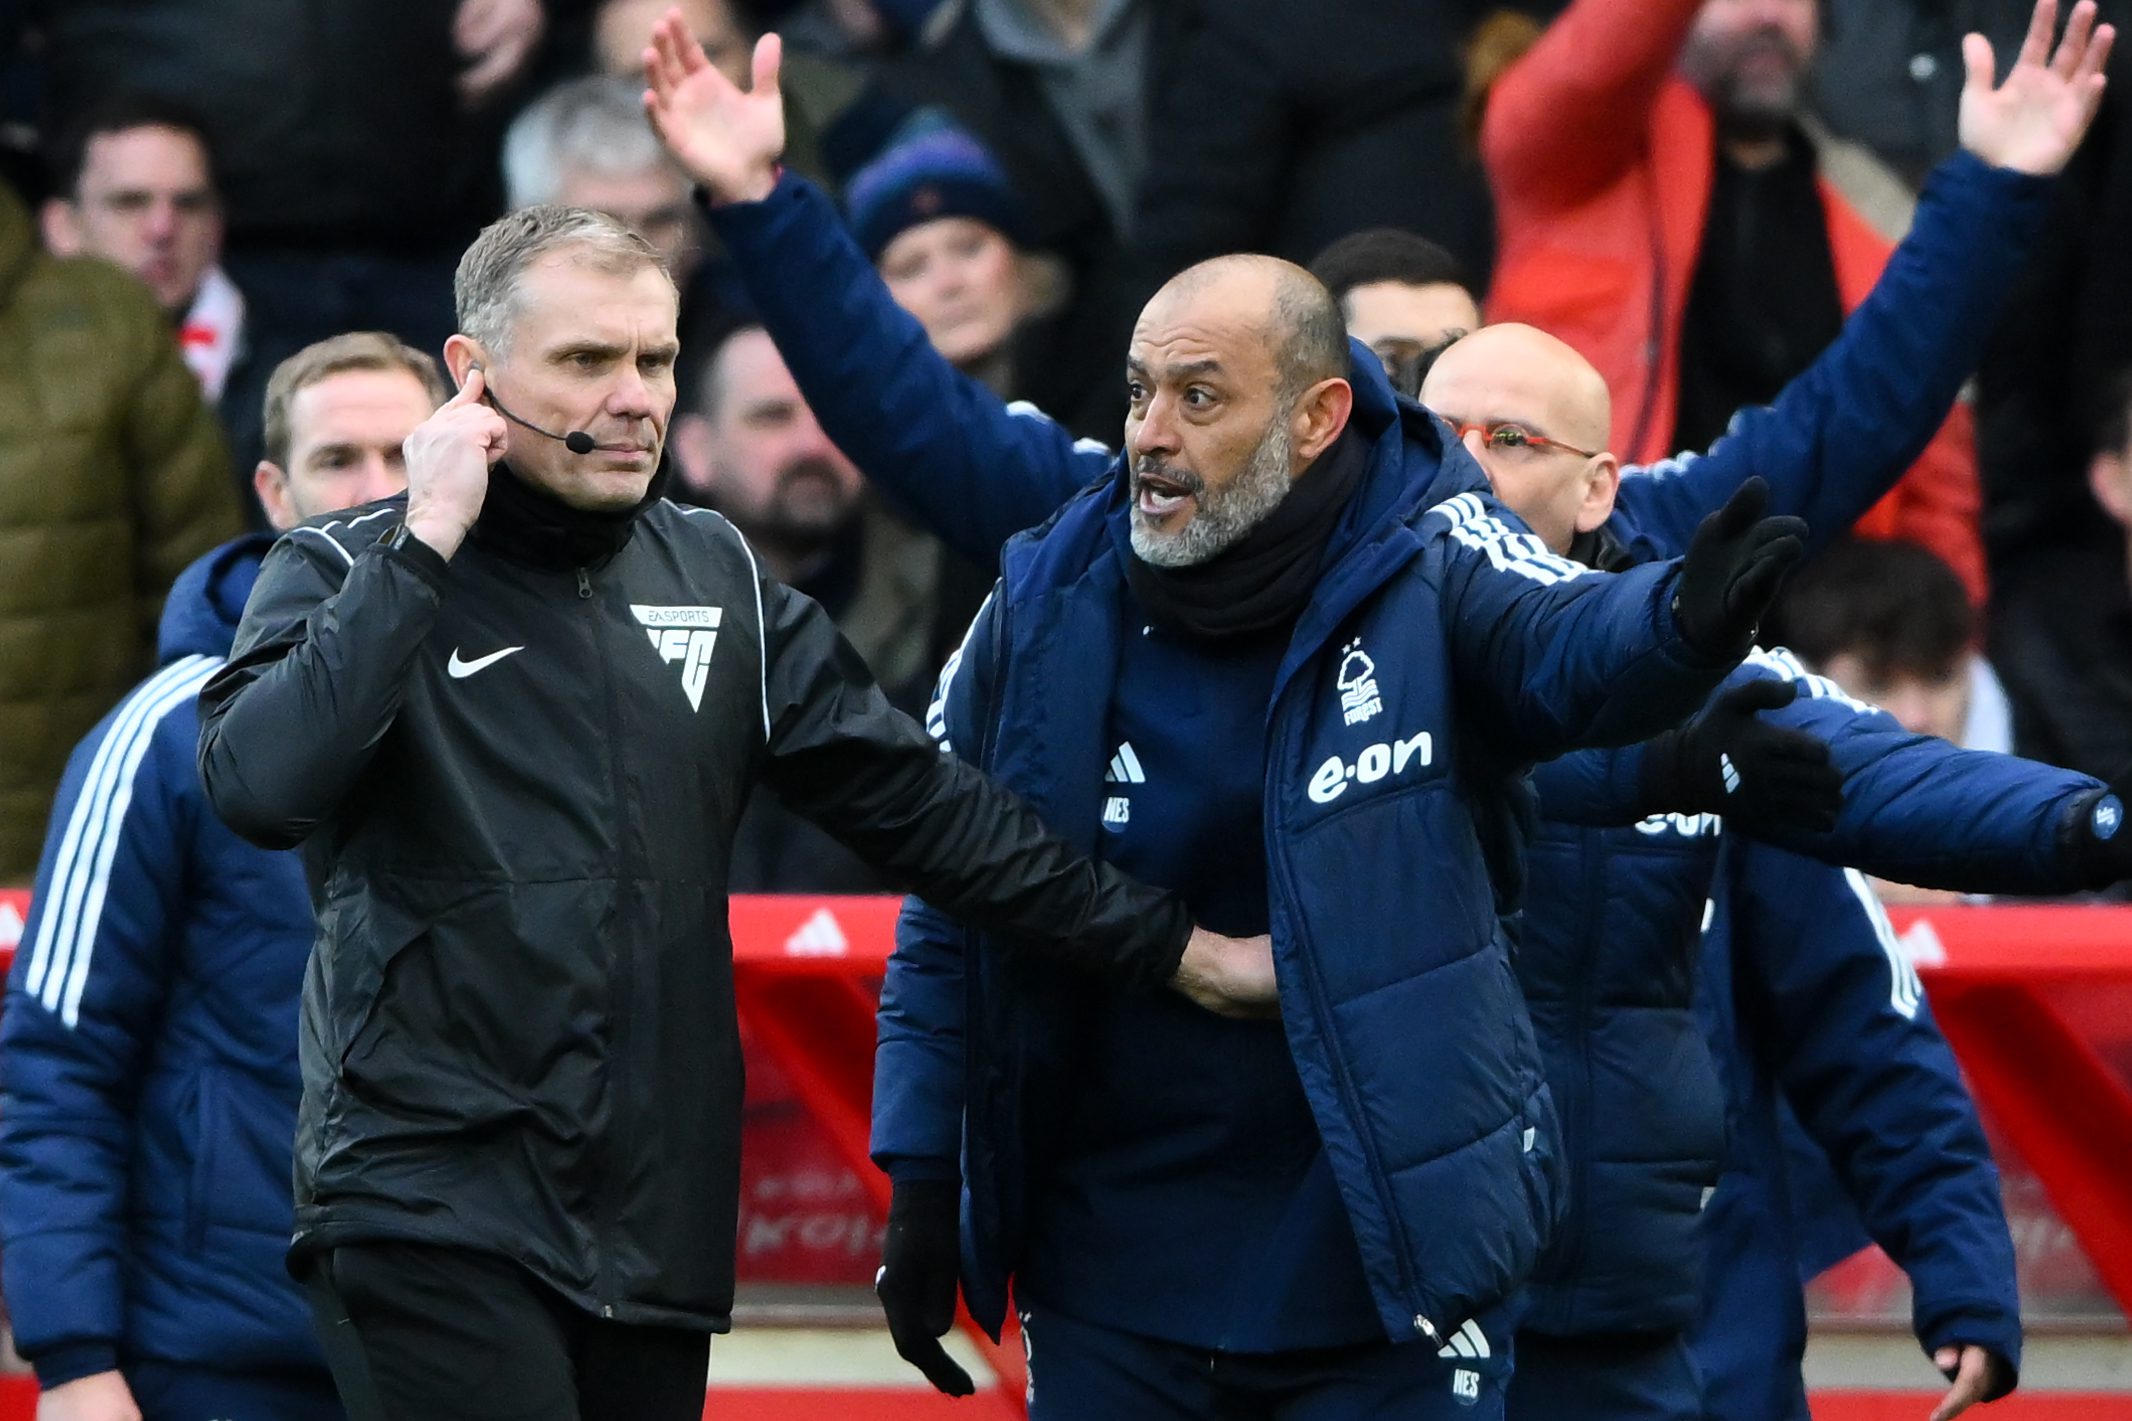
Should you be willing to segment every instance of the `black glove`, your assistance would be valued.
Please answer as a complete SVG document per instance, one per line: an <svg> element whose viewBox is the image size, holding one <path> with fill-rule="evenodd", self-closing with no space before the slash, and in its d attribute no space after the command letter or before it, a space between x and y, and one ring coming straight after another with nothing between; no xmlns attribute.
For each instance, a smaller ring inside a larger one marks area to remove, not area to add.
<svg viewBox="0 0 2132 1421"><path fill-rule="evenodd" d="M1747 480L1723 507L1703 520L1684 558L1671 607L1683 639L1696 651L1714 658L1739 658L1752 645L1757 625L1774 600L1786 571L1805 553L1805 521L1791 516L1763 517L1768 504L1768 485L1758 477Z"/></svg>
<svg viewBox="0 0 2132 1421"><path fill-rule="evenodd" d="M2132 827L2126 824L2127 797L2132 794L2132 770L2125 771L2109 789L2088 798L2069 815L2060 832L2067 856L2083 888L2102 890L2132 877Z"/></svg>
<svg viewBox="0 0 2132 1421"><path fill-rule="evenodd" d="M1758 678L1723 691L1684 725L1650 740L1644 747L1640 786L1643 804L1649 812L1721 813L1745 828L1832 829L1842 804L1843 776L1831 761L1827 745L1813 734L1765 721L1757 713L1786 707L1798 697L1798 682L1774 678Z"/></svg>
<svg viewBox="0 0 2132 1421"><path fill-rule="evenodd" d="M940 1340L954 1324L960 1261L959 1230L960 1185L951 1179L897 1182L893 1188L883 1248L883 1262L875 1284L896 1350L940 1392L957 1397L972 1395L976 1387L968 1374L950 1358Z"/></svg>

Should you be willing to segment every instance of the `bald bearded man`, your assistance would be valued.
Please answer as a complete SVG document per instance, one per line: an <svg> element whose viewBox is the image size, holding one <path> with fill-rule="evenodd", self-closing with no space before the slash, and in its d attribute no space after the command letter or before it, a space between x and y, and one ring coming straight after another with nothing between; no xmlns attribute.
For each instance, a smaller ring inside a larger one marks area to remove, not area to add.
<svg viewBox="0 0 2132 1421"><path fill-rule="evenodd" d="M1422 409L1395 400L1374 355L1343 338L1338 308L1315 278L1269 257L1230 257L1189 270L1156 294L1136 326L1128 357L1127 455L1038 534L1009 547L1001 581L944 680L931 721L944 743L1045 804L1052 823L1122 869L1177 886L1211 921L1257 925L1274 939L1283 1021L1242 1024L1173 1010L1148 993L1071 990L1039 973L999 974L984 940L921 903L907 909L882 999L873 1148L896 1184L879 1288L900 1347L946 1390L968 1388L931 1340L952 1318L958 1267L972 1313L997 1327L1011 1278L1031 1356L1032 1418L1498 1417L1510 1362L1510 1298L1557 1208L1554 1125L1511 971L1496 884L1518 879L1520 766L1569 745L1617 741L1693 700L1784 552L1788 523L1752 523L1750 497L1712 518L1683 562L1597 578L1550 554L1493 501L1471 460ZM1721 634L1703 631L1706 604L1726 607Z"/></svg>

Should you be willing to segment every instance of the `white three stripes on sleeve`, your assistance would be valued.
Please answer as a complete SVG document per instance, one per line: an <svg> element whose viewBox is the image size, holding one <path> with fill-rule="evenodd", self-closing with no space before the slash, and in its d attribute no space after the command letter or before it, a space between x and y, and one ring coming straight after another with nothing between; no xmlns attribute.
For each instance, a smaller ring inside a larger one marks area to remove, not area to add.
<svg viewBox="0 0 2132 1421"><path fill-rule="evenodd" d="M80 795L72 807L53 867L26 979L27 990L71 1030L76 1025L125 815L130 805L134 780L162 718L193 699L221 662L210 656L188 656L168 666L137 688L120 706L99 743Z"/></svg>
<svg viewBox="0 0 2132 1421"><path fill-rule="evenodd" d="M1489 512L1476 493L1461 493L1430 510L1427 516L1444 518L1452 537L1462 545L1483 553L1497 570L1513 573L1548 586L1591 571L1582 565L1552 553L1537 536L1529 532L1516 532Z"/></svg>

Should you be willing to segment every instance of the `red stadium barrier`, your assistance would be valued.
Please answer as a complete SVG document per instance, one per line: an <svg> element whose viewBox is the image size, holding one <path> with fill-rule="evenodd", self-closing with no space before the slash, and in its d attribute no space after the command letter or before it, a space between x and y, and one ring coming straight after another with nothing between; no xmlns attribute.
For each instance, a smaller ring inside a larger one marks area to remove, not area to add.
<svg viewBox="0 0 2132 1421"><path fill-rule="evenodd" d="M2027 1165L2115 1307L2132 1315L2132 908L1960 906L1890 910L1905 947L1930 986L1935 1011L1960 1057L1996 1138ZM869 1277L888 1184L867 1162L875 992L891 943L897 902L880 898L744 897L732 902L736 999L749 1049L751 1120L740 1255L744 1276L830 1282ZM1994 1417L2132 1417L2132 1399L2038 1393L1993 1410ZM1863 1393L1816 1399L1817 1415L1863 1418L1911 1412L1911 1397ZM999 1398L1019 1400L1025 1381L1020 1347L1010 1336L1006 1347L982 1346L1000 1379ZM27 894L0 890L0 961L11 955L27 909ZM818 1148L797 1142L811 1119L843 1173L827 1168ZM0 1421L13 1411L0 1395Z"/></svg>

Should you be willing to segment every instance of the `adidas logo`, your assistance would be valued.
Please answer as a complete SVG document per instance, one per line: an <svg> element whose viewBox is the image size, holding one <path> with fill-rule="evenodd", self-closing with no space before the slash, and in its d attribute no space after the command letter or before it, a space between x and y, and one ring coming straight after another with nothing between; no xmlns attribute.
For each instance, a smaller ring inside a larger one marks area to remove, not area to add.
<svg viewBox="0 0 2132 1421"><path fill-rule="evenodd" d="M1492 1355L1490 1346L1484 1334L1474 1321L1470 1319L1451 1335L1447 1344L1439 1349L1439 1357L1446 1358L1487 1359Z"/></svg>
<svg viewBox="0 0 2132 1421"><path fill-rule="evenodd" d="M665 662L680 666L682 687L694 710L699 710L708 675L708 666L722 620L722 608L701 606L652 606L631 604L631 612L646 629L652 647Z"/></svg>
<svg viewBox="0 0 2132 1421"><path fill-rule="evenodd" d="M1145 774L1134 750L1128 741L1120 745L1111 759L1105 777L1105 783L1142 784L1146 782Z"/></svg>
<svg viewBox="0 0 2132 1421"><path fill-rule="evenodd" d="M827 908L821 908L803 922L787 940L783 948L789 957L832 957L846 955L849 950L849 943L836 918Z"/></svg>

